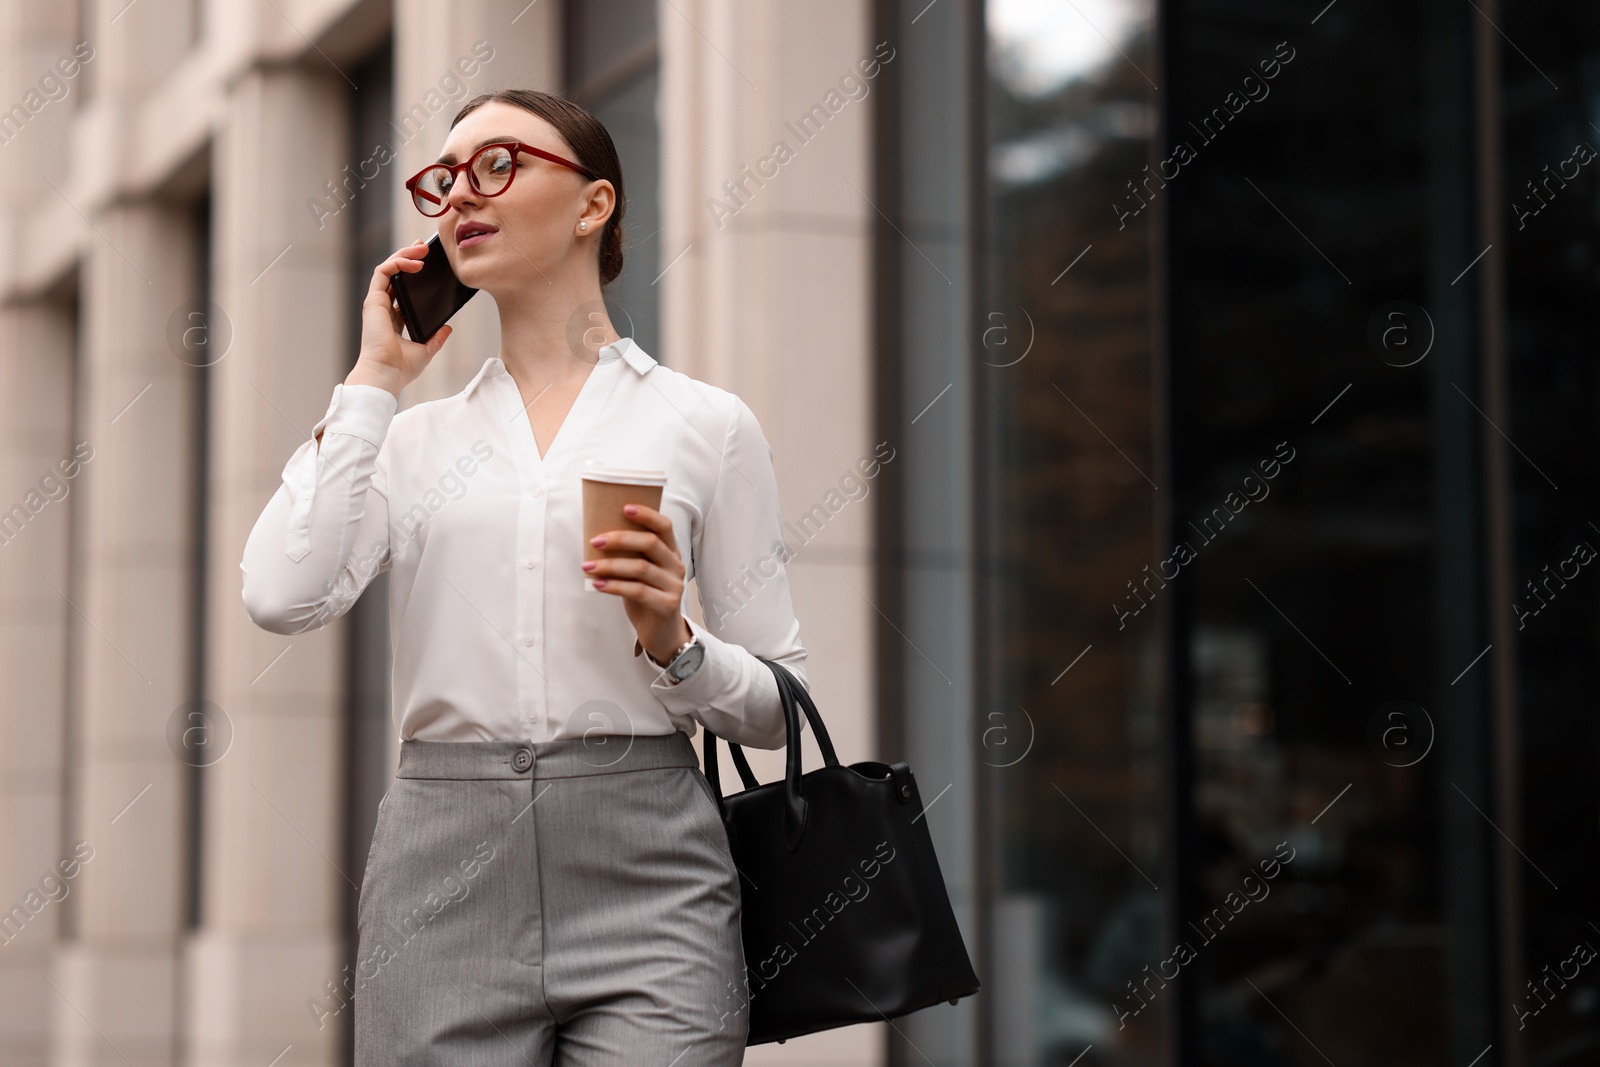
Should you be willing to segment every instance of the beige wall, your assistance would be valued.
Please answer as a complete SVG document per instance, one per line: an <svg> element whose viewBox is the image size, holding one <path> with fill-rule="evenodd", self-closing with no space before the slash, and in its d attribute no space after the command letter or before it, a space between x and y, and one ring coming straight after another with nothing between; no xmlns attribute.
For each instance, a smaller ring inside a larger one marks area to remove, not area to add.
<svg viewBox="0 0 1600 1067"><path fill-rule="evenodd" d="M394 47L396 111L408 109L475 40L491 40L498 54L469 88L560 87L559 3L518 0L209 0L201 43L192 45L191 0L100 0L80 32L74 5L0 0L0 108L19 102L26 117L0 153L0 508L19 502L84 440L94 453L0 550L0 909L23 906L15 938L0 941L0 1061L9 1064L335 1064L342 1055L336 1028L319 1029L304 1003L340 971L342 624L291 639L253 628L240 607L238 560L250 525L347 364L343 238L312 223L304 174L337 175L346 161L346 67L383 40ZM868 269L869 101L849 101L803 146L789 129L871 51L865 0L796 5L767 0L677 0L661 4L663 203L662 268L663 359L746 398L761 419L774 452L786 518L799 519L871 453ZM833 516L790 567L815 692L843 759L873 758L871 503L856 500ZM234 730L231 749L204 773L203 924L187 931L182 914L188 769L167 748L167 726L197 671ZM211 293L231 327L233 344L212 371L210 434L199 441L191 416L200 378L168 345L168 317L197 294L204 253L190 207L207 192L213 205ZM430 375L407 394L407 405L458 390L499 343L492 303L472 304ZM751 1050L749 1064L878 1064L884 1029L878 1023ZM796 155L721 228L707 207L782 138ZM29 913L26 897L83 839L92 850L60 900ZM396 183L443 143L453 106L435 115L385 172ZM57 101L27 94L85 36L96 53ZM203 583L208 611L203 663L193 661L194 583ZM196 516L193 455L209 454L208 512ZM428 228L397 196L396 239L407 240ZM210 544L206 572L194 568L195 536L202 524ZM752 754L763 779L780 773L776 754Z"/></svg>
<svg viewBox="0 0 1600 1067"><path fill-rule="evenodd" d="M868 4L855 0L797 4L735 0L678 0L661 6L663 149L663 261L664 346L675 367L738 393L756 411L773 451L784 515L795 522L872 453L868 286L870 205L854 191L870 188L868 99L848 102L804 145L787 126L821 102L843 73L870 54ZM842 761L875 758L872 608L862 594L871 595L871 503L866 499L844 505L799 552L789 569L813 692ZM749 1064L866 1065L881 1062L882 1023L829 1032L751 1050ZM770 154L781 139L795 154L738 206L723 188ZM763 782L782 777L782 752L750 752L752 767ZM807 767L820 766L820 755L808 730L803 747ZM731 218L712 213L708 199L739 208Z"/></svg>

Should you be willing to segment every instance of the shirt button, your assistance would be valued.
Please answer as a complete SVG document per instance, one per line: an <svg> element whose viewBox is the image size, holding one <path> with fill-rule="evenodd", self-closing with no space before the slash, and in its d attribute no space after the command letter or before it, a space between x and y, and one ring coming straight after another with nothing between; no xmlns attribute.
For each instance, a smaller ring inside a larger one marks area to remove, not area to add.
<svg viewBox="0 0 1600 1067"><path fill-rule="evenodd" d="M523 639L524 646L532 646L535 642L534 636L530 635L526 635Z"/></svg>
<svg viewBox="0 0 1600 1067"><path fill-rule="evenodd" d="M525 568L532 569L536 567L536 560L531 557L525 560Z"/></svg>
<svg viewBox="0 0 1600 1067"><path fill-rule="evenodd" d="M530 493L531 496L536 498L541 496L543 492L543 487L537 485L531 488Z"/></svg>
<svg viewBox="0 0 1600 1067"><path fill-rule="evenodd" d="M531 751L527 748L519 747L515 752L512 758L512 764L514 769L520 772L526 771L532 766L533 758Z"/></svg>

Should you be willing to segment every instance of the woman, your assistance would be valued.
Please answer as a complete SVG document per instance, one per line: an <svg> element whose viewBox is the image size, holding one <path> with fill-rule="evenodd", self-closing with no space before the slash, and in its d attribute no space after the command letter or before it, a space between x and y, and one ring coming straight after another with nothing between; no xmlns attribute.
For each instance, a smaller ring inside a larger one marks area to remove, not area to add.
<svg viewBox="0 0 1600 1067"><path fill-rule="evenodd" d="M256 523L245 547L243 599L253 621L274 633L303 634L345 613L378 571L390 570L394 711L402 744L397 778L381 804L359 903L355 1006L358 1065L720 1065L741 1063L748 1028L738 877L714 800L689 740L699 724L736 743L775 749L787 740L775 680L759 658L781 662L804 682L804 650L786 581L779 503L769 449L756 418L738 397L666 368L612 328L600 292L622 269L623 181L611 136L587 111L547 93L511 89L475 98L455 116L440 162L407 183L464 284L489 292L500 311L501 347L459 394L397 411L400 390L419 376L452 332L447 325L424 345L402 338L389 279L421 268L423 242L401 249L375 269L363 306L360 355ZM598 541L642 556L582 562L581 469L589 462L667 472L660 509L629 505L644 531L608 531ZM685 579L696 577L705 626L684 616Z"/></svg>

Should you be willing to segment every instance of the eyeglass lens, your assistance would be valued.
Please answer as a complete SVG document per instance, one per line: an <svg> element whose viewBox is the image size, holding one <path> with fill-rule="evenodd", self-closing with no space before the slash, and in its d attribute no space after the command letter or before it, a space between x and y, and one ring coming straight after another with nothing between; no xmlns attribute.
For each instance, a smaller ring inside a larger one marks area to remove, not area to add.
<svg viewBox="0 0 1600 1067"><path fill-rule="evenodd" d="M472 176L471 184L482 196L493 196L502 191L509 182L514 171L514 159L509 149L493 145L477 153L471 161L470 171ZM413 196L415 204L422 213L432 216L442 214L446 206L444 202L453 184L452 172L441 166L429 169L416 184Z"/></svg>

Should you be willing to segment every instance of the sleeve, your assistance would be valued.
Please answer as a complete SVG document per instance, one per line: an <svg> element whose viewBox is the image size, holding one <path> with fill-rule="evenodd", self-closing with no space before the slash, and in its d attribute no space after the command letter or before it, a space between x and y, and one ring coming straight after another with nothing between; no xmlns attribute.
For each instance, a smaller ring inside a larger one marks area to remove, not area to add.
<svg viewBox="0 0 1600 1067"><path fill-rule="evenodd" d="M696 584L706 625L686 620L707 651L701 667L685 681L673 686L663 675L652 682L651 689L670 713L691 717L721 738L752 748L779 749L788 743L785 722L775 679L761 659L772 660L789 669L809 691L805 667L807 653L800 641L785 566L791 555L782 538L782 517L771 451L753 411L734 395L717 483L692 551Z"/></svg>
<svg viewBox="0 0 1600 1067"><path fill-rule="evenodd" d="M241 563L244 608L253 622L269 631L290 636L317 629L347 612L374 577L390 565L389 516L387 493L388 454L382 447L399 401L393 394L377 386L336 384L327 412L283 467L283 481L258 518L246 542Z"/></svg>

